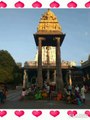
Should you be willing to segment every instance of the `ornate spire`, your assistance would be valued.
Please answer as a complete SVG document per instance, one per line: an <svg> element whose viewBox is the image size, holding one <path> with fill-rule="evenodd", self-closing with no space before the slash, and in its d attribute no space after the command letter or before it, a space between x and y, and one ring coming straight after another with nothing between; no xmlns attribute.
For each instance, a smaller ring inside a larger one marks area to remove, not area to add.
<svg viewBox="0 0 90 120"><path fill-rule="evenodd" d="M57 18L53 12L49 9L42 15L42 17L41 18L38 26L37 29L38 32L62 32L61 26L60 25L57 19Z"/></svg>

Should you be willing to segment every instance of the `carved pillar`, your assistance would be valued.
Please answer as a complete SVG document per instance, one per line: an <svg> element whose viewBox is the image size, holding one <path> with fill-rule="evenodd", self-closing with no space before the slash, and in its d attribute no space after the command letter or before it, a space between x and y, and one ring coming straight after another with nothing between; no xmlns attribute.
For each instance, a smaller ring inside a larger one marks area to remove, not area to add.
<svg viewBox="0 0 90 120"><path fill-rule="evenodd" d="M43 84L42 73L42 38L40 36L38 42L39 42L38 47L38 69L37 82L37 86L41 88L42 88Z"/></svg>
<svg viewBox="0 0 90 120"><path fill-rule="evenodd" d="M59 91L63 91L63 82L62 77L61 64L61 59L60 46L60 38L58 37L56 37L56 91L58 92Z"/></svg>

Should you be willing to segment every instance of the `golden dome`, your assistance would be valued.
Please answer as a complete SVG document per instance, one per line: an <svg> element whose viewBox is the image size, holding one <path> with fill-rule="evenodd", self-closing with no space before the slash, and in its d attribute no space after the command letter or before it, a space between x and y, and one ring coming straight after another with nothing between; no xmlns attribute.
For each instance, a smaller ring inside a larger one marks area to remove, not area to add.
<svg viewBox="0 0 90 120"><path fill-rule="evenodd" d="M37 28L37 32L62 32L62 29L58 21L56 16L55 15L52 11L48 9L42 16L40 20L39 24Z"/></svg>

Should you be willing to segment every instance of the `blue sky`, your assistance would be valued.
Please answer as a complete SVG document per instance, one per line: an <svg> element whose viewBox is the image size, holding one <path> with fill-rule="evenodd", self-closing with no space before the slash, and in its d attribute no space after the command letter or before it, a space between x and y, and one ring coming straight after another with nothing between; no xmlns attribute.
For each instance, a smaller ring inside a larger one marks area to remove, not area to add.
<svg viewBox="0 0 90 120"><path fill-rule="evenodd" d="M41 15L48 9L1 9L0 12L0 50L4 49L5 50L9 51L12 56L15 60L16 62L20 62L24 63L25 61L29 61L34 59L37 49L35 43L33 35L37 30L37 26L39 22ZM87 60L90 53L90 9L51 9L55 14L57 17L60 24L62 28L63 33L66 33L66 36L63 43L61 47L61 54L62 60L71 61L76 61L78 65L79 64L81 60Z"/></svg>

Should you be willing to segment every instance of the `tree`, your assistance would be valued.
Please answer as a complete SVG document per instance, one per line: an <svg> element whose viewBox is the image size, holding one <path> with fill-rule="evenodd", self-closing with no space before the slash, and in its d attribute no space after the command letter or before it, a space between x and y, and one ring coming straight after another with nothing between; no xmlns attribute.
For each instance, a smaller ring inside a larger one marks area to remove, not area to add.
<svg viewBox="0 0 90 120"><path fill-rule="evenodd" d="M0 83L10 83L19 84L20 83L22 79L22 75L21 70L20 70L15 62L15 61L8 51L4 50L0 50Z"/></svg>

